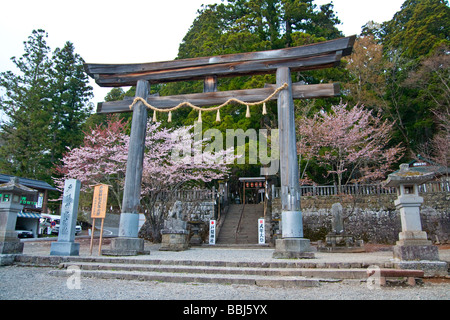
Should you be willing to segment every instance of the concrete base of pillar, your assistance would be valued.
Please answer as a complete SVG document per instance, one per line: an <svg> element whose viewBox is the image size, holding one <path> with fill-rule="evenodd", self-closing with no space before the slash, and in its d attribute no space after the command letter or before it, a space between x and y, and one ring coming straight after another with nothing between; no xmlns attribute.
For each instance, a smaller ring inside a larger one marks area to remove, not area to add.
<svg viewBox="0 0 450 320"><path fill-rule="evenodd" d="M273 254L273 258L278 259L308 259L315 258L314 251L313 253L311 248L309 239L297 238L285 238L283 239L276 239L276 248Z"/></svg>
<svg viewBox="0 0 450 320"><path fill-rule="evenodd" d="M57 256L79 256L80 247L80 243L70 242L65 242L59 241L51 244L51 250L50 255Z"/></svg>
<svg viewBox="0 0 450 320"><path fill-rule="evenodd" d="M111 240L111 244L110 249L102 249L102 255L117 256L133 256L137 255L150 254L150 252L144 250L144 240L139 238L118 237Z"/></svg>

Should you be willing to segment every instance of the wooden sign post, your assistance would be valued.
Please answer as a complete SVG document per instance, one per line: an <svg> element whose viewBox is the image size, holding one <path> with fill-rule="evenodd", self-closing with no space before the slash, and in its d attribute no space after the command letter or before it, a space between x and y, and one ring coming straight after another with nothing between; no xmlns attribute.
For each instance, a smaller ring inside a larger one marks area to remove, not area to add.
<svg viewBox="0 0 450 320"><path fill-rule="evenodd" d="M103 231L104 219L106 215L106 210L108 195L109 185L99 184L94 187L94 194L91 214L91 218L93 219L91 233L90 253L92 256L93 242L95 226L95 219L101 219L101 226L100 233L99 248L98 253L101 254L102 240Z"/></svg>

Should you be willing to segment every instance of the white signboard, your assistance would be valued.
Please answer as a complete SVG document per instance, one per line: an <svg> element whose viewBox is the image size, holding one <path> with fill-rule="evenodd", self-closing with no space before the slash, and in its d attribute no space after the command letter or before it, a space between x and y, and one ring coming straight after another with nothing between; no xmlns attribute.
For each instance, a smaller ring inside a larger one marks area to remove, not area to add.
<svg viewBox="0 0 450 320"><path fill-rule="evenodd" d="M210 225L209 240L209 244L211 245L215 245L216 235L216 220L210 220Z"/></svg>
<svg viewBox="0 0 450 320"><path fill-rule="evenodd" d="M265 232L264 219L260 218L259 220L258 218L258 234L259 244L265 244Z"/></svg>
<svg viewBox="0 0 450 320"><path fill-rule="evenodd" d="M42 208L44 195L43 193L39 193L38 200L36 204L36 208Z"/></svg>

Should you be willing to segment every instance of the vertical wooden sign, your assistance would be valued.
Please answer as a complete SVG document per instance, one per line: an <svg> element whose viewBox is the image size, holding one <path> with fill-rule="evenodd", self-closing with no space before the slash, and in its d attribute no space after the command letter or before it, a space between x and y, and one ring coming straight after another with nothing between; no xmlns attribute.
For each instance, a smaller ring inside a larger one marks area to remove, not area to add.
<svg viewBox="0 0 450 320"><path fill-rule="evenodd" d="M104 220L106 213L107 200L108 198L109 185L103 184L99 184L94 187L94 193L92 206L91 217L93 221L91 232L91 236L90 253L92 255L93 244L93 240L95 227L95 219L101 219L101 228L100 233L99 248L98 253L101 254L102 240Z"/></svg>

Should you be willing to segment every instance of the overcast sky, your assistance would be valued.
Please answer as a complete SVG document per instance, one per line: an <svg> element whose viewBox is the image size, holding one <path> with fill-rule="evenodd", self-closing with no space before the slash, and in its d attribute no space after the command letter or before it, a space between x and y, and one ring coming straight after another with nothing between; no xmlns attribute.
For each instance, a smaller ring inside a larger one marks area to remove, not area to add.
<svg viewBox="0 0 450 320"><path fill-rule="evenodd" d="M189 28L202 4L219 3L221 0L126 0L80 0L74 1L50 0L21 0L7 1L3 0L1 6L2 16L0 20L0 72L9 70L16 72L15 67L9 59L13 56L20 57L23 53L23 44L34 29L45 29L49 35L47 42L53 51L57 47L63 47L66 41L71 41L75 46L75 50L87 63L134 63L173 60L177 55L179 45ZM338 27L346 36L360 33L362 26L370 20L380 23L391 19L405 0L333 0L335 12L343 24ZM95 96L92 102L101 102L110 88L100 88L92 81ZM330 3L330 0L315 0L316 4Z"/></svg>

